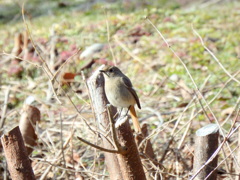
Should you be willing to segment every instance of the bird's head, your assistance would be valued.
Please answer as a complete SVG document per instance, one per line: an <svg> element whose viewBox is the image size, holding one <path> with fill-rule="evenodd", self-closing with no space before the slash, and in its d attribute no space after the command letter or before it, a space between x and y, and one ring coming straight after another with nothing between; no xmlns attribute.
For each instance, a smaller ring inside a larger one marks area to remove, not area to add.
<svg viewBox="0 0 240 180"><path fill-rule="evenodd" d="M115 66L106 66L101 70L99 71L103 73L106 75L106 76L110 78L111 77L117 77L122 75L123 74L120 69Z"/></svg>

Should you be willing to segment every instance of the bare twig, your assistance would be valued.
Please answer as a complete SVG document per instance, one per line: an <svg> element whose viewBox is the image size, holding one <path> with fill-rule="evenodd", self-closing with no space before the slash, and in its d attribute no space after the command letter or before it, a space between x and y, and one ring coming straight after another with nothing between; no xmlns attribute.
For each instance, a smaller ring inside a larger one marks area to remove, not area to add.
<svg viewBox="0 0 240 180"><path fill-rule="evenodd" d="M54 81L54 80L59 73L61 69L62 70L65 65L75 56L83 49L81 48L79 49L72 55L68 58L66 60L58 69L54 74L52 77L52 81Z"/></svg>
<svg viewBox="0 0 240 180"><path fill-rule="evenodd" d="M2 110L1 118L0 125L0 131L2 129L5 123L5 119L6 117L5 116L7 111L7 107L10 91L10 86L8 86L8 88L6 90L5 95L4 102Z"/></svg>
<svg viewBox="0 0 240 180"><path fill-rule="evenodd" d="M195 88L196 93L197 91L196 97L197 95L198 100L202 107L202 110L205 111L204 107L201 103L199 98L198 96L199 94L201 98L206 105L206 106L210 112L216 123L218 124L220 132L223 136L225 136L221 126L218 119L216 117L209 105L208 103L202 94L199 90L193 78L186 65L182 60L176 53L166 40L162 34L157 28L151 21L150 19L146 18L147 20L154 28L158 33L163 40L167 46L171 51L177 58L181 63L185 69L193 84ZM231 149L229 144L226 140L225 142L226 144L230 151L231 151ZM233 158L237 165L238 165L235 157L233 155ZM206 112L203 114L207 115L208 120L209 118Z"/></svg>
<svg viewBox="0 0 240 180"><path fill-rule="evenodd" d="M66 161L64 152L63 143L64 145L63 140L63 130L62 119L62 115L60 112L60 132L61 130L60 134L61 148L62 157L64 166L65 169L66 167Z"/></svg>
<svg viewBox="0 0 240 180"><path fill-rule="evenodd" d="M120 154L125 154L127 151L122 147L121 146L118 141L117 139L117 135L115 127L115 124L113 118L110 113L109 107L107 107L108 117L110 121L110 125L113 138L114 144L118 151L122 153Z"/></svg>
<svg viewBox="0 0 240 180"><path fill-rule="evenodd" d="M77 138L81 141L88 145L93 147L97 149L105 152L114 153L121 154L121 152L117 150L112 150L101 147L89 142L82 138L78 136Z"/></svg>
<svg viewBox="0 0 240 180"><path fill-rule="evenodd" d="M41 175L40 180L42 180L46 179L47 174L48 174L52 167L52 165L49 165L48 168L46 168L45 172ZM72 132L68 137L64 144L63 145L63 149L65 149L69 143L72 138L73 134ZM60 157L62 153L62 150L60 150L57 154L55 158L54 157L55 160L51 163L53 164L57 162L58 161L58 157Z"/></svg>
<svg viewBox="0 0 240 180"><path fill-rule="evenodd" d="M212 162L212 161L218 154L227 140L233 135L235 131L237 131L240 126L240 123L234 130L233 127L235 124L239 116L240 110L239 108L238 111L237 116L236 116L232 125L228 133L220 145L217 149L208 160L191 178L190 180L193 180L201 171L201 170L211 162ZM232 155L232 150L231 153Z"/></svg>
<svg viewBox="0 0 240 180"><path fill-rule="evenodd" d="M116 64L117 66L116 58L113 51L112 47L110 43L110 38L111 40L110 35L110 31L109 27L108 16L107 12L105 12L106 20L107 31L108 39L108 45L110 49L115 66Z"/></svg>
<svg viewBox="0 0 240 180"><path fill-rule="evenodd" d="M194 28L192 24L192 29L195 34L197 35L201 42L201 43L205 50L207 50L207 51L213 58L223 70L229 77L239 84L240 84L240 81L239 81L233 76L229 73L219 60L214 54L205 44L202 38L199 34Z"/></svg>
<svg viewBox="0 0 240 180"><path fill-rule="evenodd" d="M11 54L4 52L0 54L3 55L10 56L18 60L24 61L35 66L39 68L42 68L42 66L37 64L25 59L19 57L12 54Z"/></svg>
<svg viewBox="0 0 240 180"><path fill-rule="evenodd" d="M227 157L228 159L236 149L239 148L238 146L234 148L233 151L220 162L218 164L208 175L204 180L207 180L211 174L219 168L222 163L226 161Z"/></svg>
<svg viewBox="0 0 240 180"><path fill-rule="evenodd" d="M151 21L150 19L146 18L147 20L154 28L158 33L163 40L167 46L171 51L177 58L181 63L186 71L193 84L195 88L197 98L200 104L201 104L200 99L198 96L198 93L202 99L203 99L204 103L208 105L208 104L205 99L201 92L200 91L193 78L185 63L182 60L173 49L169 44L162 34L157 28ZM207 107L211 113L215 120L219 126L220 130L222 131L221 127L219 123L219 122L209 106L207 106ZM201 105L203 109L203 111L207 118L210 119L207 114L205 110L204 106Z"/></svg>
<svg viewBox="0 0 240 180"><path fill-rule="evenodd" d="M130 56L142 65L152 72L154 72L157 77L160 78L162 77L150 67L152 66L150 66L137 56L130 51L126 46L125 44L121 42L117 36L114 37L114 38L117 44L123 48L121 49L124 49L128 54Z"/></svg>
<svg viewBox="0 0 240 180"><path fill-rule="evenodd" d="M53 75L44 59L41 56L39 52L38 53L38 54L41 59L43 63L47 68L46 70L43 66L42 68L47 75L48 75L49 79L51 82L52 88L57 99L58 99L58 97L53 87L53 81L55 78L55 77L62 68L68 61L67 61L59 68L60 70L58 71ZM85 123L89 128L91 130L96 133L96 131L92 129L85 119L81 114L74 103L73 102L67 93L63 88L61 88L70 102L76 110L81 118L83 119ZM22 10L23 16L23 18L28 32L32 43L35 50L37 50L33 40L32 39L28 26L25 20L24 13L24 5ZM80 51L79 49L75 54L68 58L68 60L70 59ZM82 139L83 138L79 138L84 142L87 143L87 141ZM58 82L57 79L56 81ZM116 151L111 151L114 152ZM43 175L42 177L44 177ZM59 101L60 103L60 100Z"/></svg>
<svg viewBox="0 0 240 180"><path fill-rule="evenodd" d="M59 99L56 92L55 91L55 90L52 83L52 78L51 78L53 75L49 67L48 66L48 65L44 59L41 55L41 54L37 49L32 37L27 23L25 19L24 8L24 4L23 2L22 9L22 14L23 20L27 30L27 32L29 36L31 42L34 49L37 53L44 66L42 66L42 70L45 72L51 83L51 85L53 92L55 96L55 97L60 104L62 104L62 103Z"/></svg>
<svg viewBox="0 0 240 180"><path fill-rule="evenodd" d="M36 51L38 55L40 58L40 59L45 66L47 70L48 74L49 72L48 76L52 75L52 73L48 66L48 65L44 59L39 52L38 50L37 52L37 46L36 48L35 42L34 42L31 34L27 23L25 17L24 8L24 4L23 2L22 9L22 16L24 23L26 27L27 32L31 41L33 47Z"/></svg>
<svg viewBox="0 0 240 180"><path fill-rule="evenodd" d="M181 148L184 141L190 128L192 120L191 122L190 120L190 124L189 122L184 133L180 141L179 140L178 149L180 149ZM191 115L192 118L193 116L193 112L194 114L195 109L193 109Z"/></svg>

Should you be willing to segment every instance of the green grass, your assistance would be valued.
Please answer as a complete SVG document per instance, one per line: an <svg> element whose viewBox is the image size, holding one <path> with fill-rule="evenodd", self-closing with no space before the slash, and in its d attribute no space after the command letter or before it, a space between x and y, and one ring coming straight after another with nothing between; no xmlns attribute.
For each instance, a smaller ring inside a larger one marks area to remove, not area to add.
<svg viewBox="0 0 240 180"><path fill-rule="evenodd" d="M72 45L83 49L95 43L108 43L108 32L110 39L110 43L119 67L129 76L140 98L143 108L139 113L142 118L152 113L146 108L148 107L155 112L159 111L162 113L176 111L181 112L185 106L181 107L184 103L188 103L194 95L195 87L185 68L166 45L157 32L145 18L147 16L161 32L165 38L187 67L198 88L203 92L205 100L209 103L230 78L219 65L204 48L197 36L193 33L192 26L200 34L206 45L215 55L231 75L239 70L240 64L240 50L239 46L240 38L239 32L240 22L240 2L215 4L202 9L195 5L183 7L174 2L162 1L159 5L151 4L134 8L132 4L128 6L118 2L111 4L95 4L89 9L77 10L78 1L71 1L65 9L57 6L58 1L53 1L47 6L47 1L41 4L37 0L26 5L27 12L26 17L34 42L39 43L44 42L45 51L44 58L49 64L49 42L51 42L51 30L55 32L59 39L56 45L57 52L56 61L64 51L71 52ZM42 109L43 127L55 128L55 124L48 123L50 119L56 119L60 112L67 116L76 113L67 99L62 92L59 93L60 99L65 103L61 104L45 102L48 87L47 83L49 79L41 69L24 62L18 63L25 69L20 76L11 76L7 73L11 60L2 66L4 67L0 70L1 85L6 86L10 84L20 90L10 95L9 109L18 111L27 96L33 94L39 99L38 104ZM14 45L14 34L25 31L25 25L21 18L21 11L16 3L5 6L13 10L2 12L4 18L0 19L0 49L10 53ZM240 94L239 84L232 80L223 90L217 98L209 106L222 124L225 119L221 114L224 109L235 106ZM64 87L68 92L74 103L83 108L83 112L90 112L89 100L87 94L87 90L82 79L78 78L78 82L72 83L73 88L83 91L79 96L87 102L79 99L74 92L70 91L68 87ZM179 133L174 136L176 142L181 139L186 123L192 115L192 111L195 113L202 108L197 100L184 114L178 128ZM160 146L154 148L158 155L164 147L164 143L168 138L176 121L172 122L159 130L164 135L164 139L154 141ZM65 67L62 72L78 73L87 61L81 60L76 56ZM189 132L190 138L193 138L193 131L210 122L203 112L194 118ZM106 48L99 57L109 62L113 62L112 52ZM96 140L88 132L85 124L77 128L80 134L88 135L87 139ZM147 119L151 131L158 127L158 118ZM165 123L180 117L180 112L175 114L163 116ZM83 70L87 78L101 63L95 63L91 68ZM134 55L138 57L135 59L120 46L115 37ZM83 158L83 162L89 167L93 159ZM228 131L231 121L223 123L223 128ZM182 90L189 90L191 94L190 99ZM35 83L34 89L28 89L30 82ZM170 80L171 75L177 75L178 80ZM1 100L5 99L3 89L0 94ZM182 158L191 159L182 152ZM170 154L169 159L174 159L175 155ZM211 116L210 112L206 107L206 113ZM98 162L96 166L101 166L103 162ZM65 131L69 133L70 124ZM50 117L51 113L57 116L53 118ZM173 144L171 148L176 148L177 144ZM183 143L188 144L190 140L188 139ZM92 116L89 121L94 124ZM107 21L109 25L109 33L107 29ZM6 120L7 124L13 117ZM12 126L18 121L7 125ZM100 167L99 173L104 168ZM201 99L202 104L205 105L204 101ZM54 88L58 89L56 83ZM165 166L168 168L168 161ZM44 103L41 107L40 102ZM81 119L77 121L82 123ZM239 75L235 77L239 79Z"/></svg>
<svg viewBox="0 0 240 180"><path fill-rule="evenodd" d="M187 8L154 8L150 6L134 10L124 9L122 4L118 3L108 5L106 9L103 4L96 4L89 10L81 12L73 9L75 1L66 8L57 8L55 1L50 7L52 14L41 14L41 9L46 6L42 5L37 13L32 19L27 21L34 41L38 41L41 37L47 41L50 40L50 29L54 29L56 34L63 38L67 39L67 42L58 42L56 46L59 52L69 49L72 44L76 44L77 48L84 48L94 43L108 43L108 36L106 20L109 24L110 43L114 46L112 51L121 56L117 59L122 63L128 61L132 68L128 68L127 70L132 79L139 71L144 71L144 75L149 77L153 75L150 71L144 70L144 66L133 61L132 57L114 42L114 36L118 37L120 41L125 42L130 51L137 49L137 56L146 64L156 64L155 72L161 76L170 76L174 74L178 75L186 83L189 88L194 89L194 85L180 62L166 46L161 38L151 25L147 21L144 17L148 17L158 28L177 54L179 55L188 68L188 69L199 88L204 82L207 76L211 76L208 83L213 87L226 82L229 78L209 54L204 49L199 40L194 33L191 26L193 26L202 37L206 44L219 59L225 68L232 74L238 70L240 65L239 56L240 51L238 47L240 39L239 32L239 20L240 14L238 10L240 6L238 2L211 6L205 9ZM12 49L14 36L15 32L22 32L26 27L20 18L20 20L1 23L0 31L3 35L0 44L0 48L7 52ZM240 92L236 83L232 82L229 87L234 94L230 102L234 103ZM139 36L136 44L130 43L133 38L131 34L139 28L144 33L149 34ZM135 84L140 87L144 87L142 92L152 90L147 86L145 87L146 82L137 76ZM111 61L112 57L111 52L106 52L105 58ZM71 70L77 71L84 62L81 62ZM30 4L26 9L31 9L36 7ZM166 85L171 87L172 82L168 81ZM212 92L217 92L220 88L215 88ZM161 96L162 92L158 92L156 96Z"/></svg>

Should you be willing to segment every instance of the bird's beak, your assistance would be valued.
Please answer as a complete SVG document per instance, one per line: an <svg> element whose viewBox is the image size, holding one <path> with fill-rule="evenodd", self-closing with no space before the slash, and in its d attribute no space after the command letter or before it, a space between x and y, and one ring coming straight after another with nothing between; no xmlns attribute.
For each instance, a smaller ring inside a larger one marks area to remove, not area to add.
<svg viewBox="0 0 240 180"><path fill-rule="evenodd" d="M102 70L100 70L100 72L106 74L104 75L109 76L107 72L108 71Z"/></svg>

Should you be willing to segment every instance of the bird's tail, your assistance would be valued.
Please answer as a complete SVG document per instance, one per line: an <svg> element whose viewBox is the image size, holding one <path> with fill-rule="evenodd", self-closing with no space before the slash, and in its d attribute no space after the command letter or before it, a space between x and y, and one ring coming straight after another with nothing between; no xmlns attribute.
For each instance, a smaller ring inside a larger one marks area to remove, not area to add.
<svg viewBox="0 0 240 180"><path fill-rule="evenodd" d="M134 106L130 106L130 110L129 108L130 112L130 115L132 119L134 128L137 133L141 133L141 129L139 121L137 116L136 113Z"/></svg>

